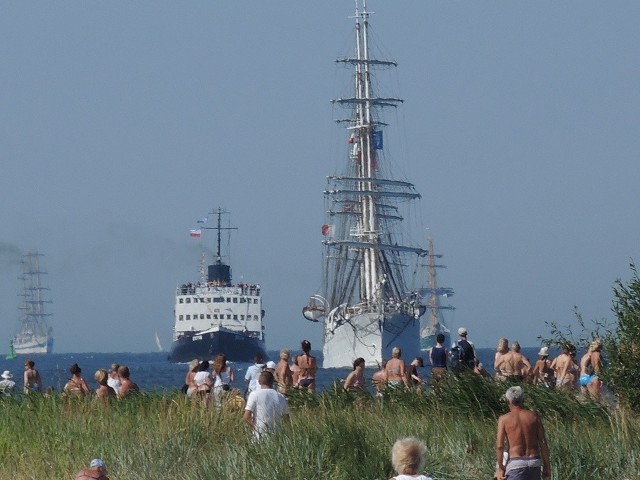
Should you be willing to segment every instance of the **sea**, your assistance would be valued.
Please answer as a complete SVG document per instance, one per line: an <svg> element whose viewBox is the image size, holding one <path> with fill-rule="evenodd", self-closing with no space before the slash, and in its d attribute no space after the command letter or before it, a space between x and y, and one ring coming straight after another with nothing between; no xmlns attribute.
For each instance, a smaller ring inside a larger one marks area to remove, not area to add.
<svg viewBox="0 0 640 480"><path fill-rule="evenodd" d="M154 352L152 353L66 353L26 356L19 356L11 360L1 358L0 363L0 372L6 370L10 371L18 385L22 385L22 377L24 370L24 361L30 357L35 363L35 367L40 373L44 388L51 386L55 391L60 392L70 377L69 369L75 362L82 368L82 376L93 390L97 387L93 377L96 370L103 368L109 371L113 363L129 366L131 378L143 392L162 393L174 391L182 387L188 368L188 364L176 364L168 361L166 352ZM345 379L350 370L337 368L327 369L320 368L316 376L317 388L319 392L329 388L335 383ZM477 354L487 371L493 376L493 364L495 349L485 348L477 348ZM245 387L244 376L249 363L229 362L236 375L235 386L243 391ZM534 348L523 348L522 352L533 364L537 359L538 346ZM421 371L424 378L430 378L431 371L426 352L424 358L425 367ZM270 351L267 356L275 361L278 359L278 351ZM365 372L365 377L370 379L375 370L371 368ZM322 356L321 352L311 352L321 362ZM413 359L403 359L408 363ZM549 355L554 356L553 349Z"/></svg>

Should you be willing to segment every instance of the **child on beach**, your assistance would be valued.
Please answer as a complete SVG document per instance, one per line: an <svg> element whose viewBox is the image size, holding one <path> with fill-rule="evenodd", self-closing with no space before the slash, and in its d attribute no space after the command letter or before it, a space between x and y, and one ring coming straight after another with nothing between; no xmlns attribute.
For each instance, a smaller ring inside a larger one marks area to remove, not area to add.
<svg viewBox="0 0 640 480"><path fill-rule="evenodd" d="M397 440L394 444L391 451L391 456L393 468L398 474L389 480L434 480L420 473L423 469L424 465L424 459L426 448L422 441L414 437L405 437Z"/></svg>

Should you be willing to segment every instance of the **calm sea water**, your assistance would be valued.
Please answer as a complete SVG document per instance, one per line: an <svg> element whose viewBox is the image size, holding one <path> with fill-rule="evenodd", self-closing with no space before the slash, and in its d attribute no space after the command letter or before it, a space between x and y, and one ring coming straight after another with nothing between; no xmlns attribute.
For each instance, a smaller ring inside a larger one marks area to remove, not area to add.
<svg viewBox="0 0 640 480"><path fill-rule="evenodd" d="M31 357L40 373L45 387L52 386L56 391L60 391L70 376L69 367L76 362L82 369L82 374L92 390L97 386L93 378L95 371L100 368L110 369L112 362L129 366L131 373L131 378L144 391L162 392L179 389L182 385L188 368L186 364L174 364L167 361L166 353L91 353L36 355ZM329 388L336 380L345 379L351 369L320 369L317 376L318 391ZM22 385L23 366L25 357L21 356L13 360L0 359L0 371L9 370L18 384ZM235 385L242 390L244 386L244 375L250 363L230 363L236 374ZM478 349L478 355L489 372L493 374L493 361L495 349ZM523 352L533 363L537 358L537 348L524 348ZM425 377L430 376L430 367L425 367L422 372ZM271 359L278 359L278 352L268 352ZM366 376L370 378L374 369L367 369ZM320 358L320 352L312 352ZM426 354L424 360L428 363ZM412 359L405 359L408 363Z"/></svg>

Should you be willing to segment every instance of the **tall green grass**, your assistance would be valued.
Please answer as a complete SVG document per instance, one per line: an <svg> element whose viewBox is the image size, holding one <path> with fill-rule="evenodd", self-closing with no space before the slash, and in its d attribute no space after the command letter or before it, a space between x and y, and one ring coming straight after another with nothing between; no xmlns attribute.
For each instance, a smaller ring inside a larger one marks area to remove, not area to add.
<svg viewBox="0 0 640 480"><path fill-rule="evenodd" d="M216 410L188 400L178 393L159 395L142 395L106 405L93 401L65 401L56 396L47 398L37 395L3 400L0 405L0 479L69 479L95 456L106 460L112 479L313 479L386 479L393 475L389 455L390 447L397 438L409 435L420 437L427 445L426 472L437 479L473 480L494 478L496 419L507 410L501 398L508 385L469 375L449 378L435 390L422 392L393 391L381 398L347 392L337 387L319 395L294 394L289 399L291 414L284 420L280 434L254 444L239 410ZM541 413L550 445L554 479L625 479L640 478L640 419L628 413L548 389L526 387L526 406Z"/></svg>

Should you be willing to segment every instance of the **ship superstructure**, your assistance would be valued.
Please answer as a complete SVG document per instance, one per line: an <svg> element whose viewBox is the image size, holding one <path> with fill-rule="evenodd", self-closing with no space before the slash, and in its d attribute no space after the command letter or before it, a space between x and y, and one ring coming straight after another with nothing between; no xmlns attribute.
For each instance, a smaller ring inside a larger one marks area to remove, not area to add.
<svg viewBox="0 0 640 480"><path fill-rule="evenodd" d="M182 284L177 287L174 309L174 327L173 342L168 359L173 362L187 362L195 358L202 360L212 359L216 354L224 353L229 360L240 361L252 361L255 354L259 353L266 357L264 337L262 298L260 285L243 283L233 284L231 268L223 259L221 251L221 235L223 231L234 230L234 227L223 227L221 223L222 215L228 213L220 208L209 215L217 216L217 227L201 227L200 229L217 231L217 251L214 261L205 268L205 256L202 257L199 281Z"/></svg>

